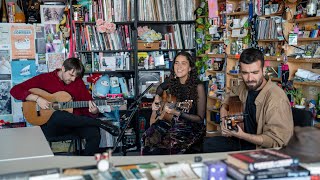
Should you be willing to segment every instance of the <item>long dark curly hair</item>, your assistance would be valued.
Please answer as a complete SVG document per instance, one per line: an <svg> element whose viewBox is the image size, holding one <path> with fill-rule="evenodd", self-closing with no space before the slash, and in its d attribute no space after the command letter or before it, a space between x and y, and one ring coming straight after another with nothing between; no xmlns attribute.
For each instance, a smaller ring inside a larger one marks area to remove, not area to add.
<svg viewBox="0 0 320 180"><path fill-rule="evenodd" d="M169 78L169 90L172 95L176 96L179 101L186 100L194 100L194 102L197 102L198 98L197 86L200 82L195 65L195 62L192 56L187 52L182 51L177 54L174 59L172 67L170 71L171 72ZM176 59L179 56L184 56L189 62L191 69L189 73L188 79L186 81L185 85L181 85L179 78L175 78L174 66ZM180 91L184 88L187 88L187 90Z"/></svg>

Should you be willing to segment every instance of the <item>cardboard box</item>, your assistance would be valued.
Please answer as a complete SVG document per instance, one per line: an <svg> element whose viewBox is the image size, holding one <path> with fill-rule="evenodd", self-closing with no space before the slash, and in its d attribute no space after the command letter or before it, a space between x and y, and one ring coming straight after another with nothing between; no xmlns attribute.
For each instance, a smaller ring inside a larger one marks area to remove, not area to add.
<svg viewBox="0 0 320 180"><path fill-rule="evenodd" d="M160 42L159 41L149 42L151 43L140 40L138 40L138 50L156 50L160 49L159 46Z"/></svg>

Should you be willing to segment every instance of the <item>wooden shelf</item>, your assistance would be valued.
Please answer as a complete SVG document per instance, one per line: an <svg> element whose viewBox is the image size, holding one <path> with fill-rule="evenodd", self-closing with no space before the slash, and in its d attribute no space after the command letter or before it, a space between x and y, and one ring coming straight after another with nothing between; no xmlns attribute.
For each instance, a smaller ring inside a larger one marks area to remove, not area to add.
<svg viewBox="0 0 320 180"><path fill-rule="evenodd" d="M77 50L74 52L83 53L96 53L100 52L105 53L110 53L125 52L133 52L133 50L94 50L90 51L84 50Z"/></svg>
<svg viewBox="0 0 320 180"><path fill-rule="evenodd" d="M224 41L216 40L213 40L209 41L206 42L210 43L224 43Z"/></svg>
<svg viewBox="0 0 320 180"><path fill-rule="evenodd" d="M189 20L187 21L137 21L138 26L139 25L144 24L192 24L196 22L193 20Z"/></svg>
<svg viewBox="0 0 320 180"><path fill-rule="evenodd" d="M298 42L307 41L320 41L320 37L316 37L318 38L298 38Z"/></svg>
<svg viewBox="0 0 320 180"><path fill-rule="evenodd" d="M316 21L320 21L320 16L315 16L317 17L310 17L298 19L294 19L287 21L290 23L299 22L303 22Z"/></svg>
<svg viewBox="0 0 320 180"><path fill-rule="evenodd" d="M293 81L294 83L294 85L301 85L312 86L316 86L320 87L320 82L310 82L306 81L302 82L297 81Z"/></svg>
<svg viewBox="0 0 320 180"><path fill-rule="evenodd" d="M208 111L215 112L219 113L220 111L216 109L211 109L208 107L207 106Z"/></svg>
<svg viewBox="0 0 320 180"><path fill-rule="evenodd" d="M132 21L128 21L126 22L113 22L114 24L119 25L129 25L135 23ZM89 22L79 21L75 21L75 24L93 24L93 25L97 23L95 22Z"/></svg>
<svg viewBox="0 0 320 180"><path fill-rule="evenodd" d="M273 77L272 76L271 81L281 82L283 80L281 78L277 78Z"/></svg>
<svg viewBox="0 0 320 180"><path fill-rule="evenodd" d="M248 15L248 12L244 11L245 12L236 12L225 14L228 16L237 16L244 15Z"/></svg>
<svg viewBox="0 0 320 180"><path fill-rule="evenodd" d="M282 42L285 40L273 39L260 39L256 41L260 42Z"/></svg>
<svg viewBox="0 0 320 180"><path fill-rule="evenodd" d="M164 68L157 68L153 69L138 69L138 71L169 71L172 69Z"/></svg>
<svg viewBox="0 0 320 180"><path fill-rule="evenodd" d="M299 59L292 58L288 58L288 62L299 63L320 63L320 58L297 58Z"/></svg>
<svg viewBox="0 0 320 180"><path fill-rule="evenodd" d="M228 53L227 58L236 59L238 60L240 57L240 55L229 55Z"/></svg>
<svg viewBox="0 0 320 180"><path fill-rule="evenodd" d="M278 12L276 13L271 13L273 14L259 16L259 18L266 18L276 16L281 16L283 12Z"/></svg>
<svg viewBox="0 0 320 180"><path fill-rule="evenodd" d="M84 72L84 74L94 74L98 73L101 74L105 74L120 73L133 73L136 71L132 70L117 70L115 71L96 71L88 72Z"/></svg>
<svg viewBox="0 0 320 180"><path fill-rule="evenodd" d="M224 73L224 71L218 71L210 69L207 69L207 72L210 73Z"/></svg>
<svg viewBox="0 0 320 180"><path fill-rule="evenodd" d="M213 58L211 57L216 58L225 58L225 54L203 54L199 56L196 57L200 58L205 57L203 56L208 55L208 57L209 57Z"/></svg>
<svg viewBox="0 0 320 180"><path fill-rule="evenodd" d="M225 54L208 54L207 53L208 57L221 58L225 58Z"/></svg>
<svg viewBox="0 0 320 180"><path fill-rule="evenodd" d="M232 73L228 72L227 74L233 76L239 76L239 73Z"/></svg>
<svg viewBox="0 0 320 180"><path fill-rule="evenodd" d="M282 61L282 59L283 61L282 56L264 56L265 61Z"/></svg>

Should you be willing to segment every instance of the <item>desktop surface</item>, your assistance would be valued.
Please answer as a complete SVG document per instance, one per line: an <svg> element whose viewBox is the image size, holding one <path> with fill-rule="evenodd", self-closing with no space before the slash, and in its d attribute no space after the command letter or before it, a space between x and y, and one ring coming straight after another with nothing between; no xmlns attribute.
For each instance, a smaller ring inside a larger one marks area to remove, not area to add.
<svg viewBox="0 0 320 180"><path fill-rule="evenodd" d="M4 163L4 162L17 160L26 159L45 157L52 157L53 154L49 145L40 127L38 125L33 127L16 128L0 129L0 163Z"/></svg>

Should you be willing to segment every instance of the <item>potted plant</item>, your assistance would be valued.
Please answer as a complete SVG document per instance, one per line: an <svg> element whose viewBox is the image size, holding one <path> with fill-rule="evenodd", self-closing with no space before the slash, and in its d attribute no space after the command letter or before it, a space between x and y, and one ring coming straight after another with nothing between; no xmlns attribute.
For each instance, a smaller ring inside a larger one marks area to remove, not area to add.
<svg viewBox="0 0 320 180"><path fill-rule="evenodd" d="M303 96L302 89L300 88L296 88L292 90L290 90L286 93L291 94L294 99L294 105L295 103L294 107L301 109L304 109L305 108L305 104Z"/></svg>

